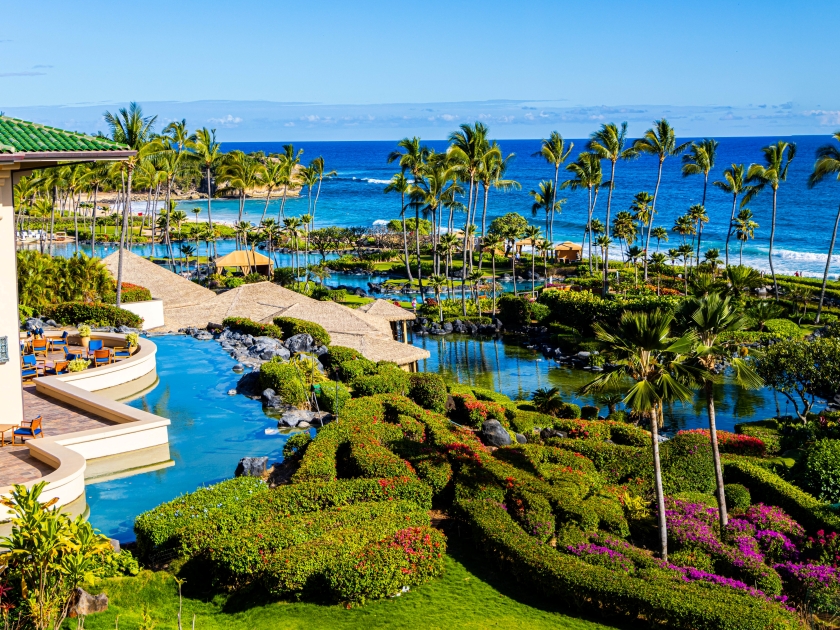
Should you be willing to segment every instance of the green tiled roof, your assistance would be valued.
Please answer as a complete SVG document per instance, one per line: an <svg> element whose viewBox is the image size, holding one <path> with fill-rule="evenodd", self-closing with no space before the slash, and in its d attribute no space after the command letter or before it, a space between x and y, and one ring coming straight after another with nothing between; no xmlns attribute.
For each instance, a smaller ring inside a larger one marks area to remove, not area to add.
<svg viewBox="0 0 840 630"><path fill-rule="evenodd" d="M0 116L0 154L19 153L61 152L108 151L126 151L130 148L107 139L95 137L42 125L8 117Z"/></svg>

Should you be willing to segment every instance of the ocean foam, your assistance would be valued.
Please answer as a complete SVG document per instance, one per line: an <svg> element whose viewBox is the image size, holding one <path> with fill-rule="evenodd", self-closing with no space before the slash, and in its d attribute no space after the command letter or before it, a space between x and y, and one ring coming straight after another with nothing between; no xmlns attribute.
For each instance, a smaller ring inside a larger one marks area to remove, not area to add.
<svg viewBox="0 0 840 630"><path fill-rule="evenodd" d="M373 223L374 226L386 226L388 223L388 221L383 219L378 219L380 220L375 220Z"/></svg>
<svg viewBox="0 0 840 630"><path fill-rule="evenodd" d="M380 184L389 184L391 180L386 180L371 178L363 178L363 181L365 181L369 183Z"/></svg>

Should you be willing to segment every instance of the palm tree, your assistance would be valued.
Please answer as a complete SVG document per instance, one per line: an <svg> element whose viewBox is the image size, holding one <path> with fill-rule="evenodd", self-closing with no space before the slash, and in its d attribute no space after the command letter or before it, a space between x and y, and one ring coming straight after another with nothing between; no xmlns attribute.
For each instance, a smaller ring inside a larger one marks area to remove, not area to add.
<svg viewBox="0 0 840 630"><path fill-rule="evenodd" d="M697 237L696 242L696 259L699 263L703 226L710 220L704 206L699 204L695 204L690 207L687 214L688 217L695 226L695 232Z"/></svg>
<svg viewBox="0 0 840 630"><path fill-rule="evenodd" d="M434 293L439 309L439 314L440 322L443 322L443 308L441 296L441 288L447 285L447 279L441 275L437 274L434 274L429 277L428 282L429 286L433 289Z"/></svg>
<svg viewBox="0 0 840 630"><path fill-rule="evenodd" d="M95 242L95 237L96 233L95 229L97 213L97 199L99 191L103 185L107 182L108 177L106 165L100 162L95 162L90 164L83 175L83 178L88 187L93 190L93 200L91 224L92 225L91 234L91 256L96 257Z"/></svg>
<svg viewBox="0 0 840 630"><path fill-rule="evenodd" d="M748 169L747 180L751 187L742 201L742 206L747 204L760 192L769 186L773 192L771 224L768 259L774 286L775 300L779 301L779 294L773 262L773 251L777 211L777 196L780 183L786 181L789 166L796 154L796 144L779 140L777 143L762 148L766 165L752 163Z"/></svg>
<svg viewBox="0 0 840 630"><path fill-rule="evenodd" d="M554 415L562 408L564 404L559 391L555 386L551 388L541 388L532 392L532 400L536 409L541 413L550 415Z"/></svg>
<svg viewBox="0 0 840 630"><path fill-rule="evenodd" d="M574 173L574 178L563 182L560 187L574 190L586 188L589 196L588 205L587 221L582 242L582 250L585 245L587 236L589 236L589 247L588 256L590 273L592 273L592 245L593 235L592 228L594 211L599 191L602 186L609 186L610 182L602 182L603 175L600 158L593 153L581 152L576 161L566 166L566 170Z"/></svg>
<svg viewBox="0 0 840 630"><path fill-rule="evenodd" d="M490 187L503 191L514 189L521 190L521 183L505 177L508 166L516 155L512 153L503 158L501 149L494 141L490 147L483 156L483 163L478 176L483 188L483 207L481 225L481 239L486 236L486 221L489 192ZM483 255L479 259L479 269L482 265Z"/></svg>
<svg viewBox="0 0 840 630"><path fill-rule="evenodd" d="M416 136L412 138L405 138L398 142L398 149L390 153L387 159L388 164L397 161L402 171L412 173L414 186L418 186L430 151L426 146L422 144L420 138ZM417 276L421 295L425 296L422 278L420 251L420 204L413 204L415 209L415 243L417 262Z"/></svg>
<svg viewBox="0 0 840 630"><path fill-rule="evenodd" d="M514 225L507 225L502 232L501 236L507 243L511 243L515 245L516 241L522 236L522 231ZM511 254L511 271L513 278L514 294L515 296L517 291L516 280L516 271L515 269L516 255L514 250Z"/></svg>
<svg viewBox="0 0 840 630"><path fill-rule="evenodd" d="M198 269L198 250L199 244L200 232L198 224L198 219L201 209L197 207L191 209L195 216L195 227L194 231L196 240L196 272Z"/></svg>
<svg viewBox="0 0 840 630"><path fill-rule="evenodd" d="M532 262L531 269L532 275L531 279L532 289L532 298L535 294L535 270L536 248L537 241L541 239L541 229L537 226L528 225L525 229L523 233L524 238L530 242L532 249Z"/></svg>
<svg viewBox="0 0 840 630"><path fill-rule="evenodd" d="M117 279L116 280L116 307L121 307L123 266L123 255L125 244L125 235L127 228L131 202L132 180L132 174L139 161L143 158L142 149L150 139L157 116L147 117L143 116L141 107L137 103L131 102L128 109L122 108L115 114L105 111L104 118L114 141L127 145L138 153L121 164L125 168L120 172L127 175L127 185L125 189L125 201L123 208L122 228L119 246Z"/></svg>
<svg viewBox="0 0 840 630"><path fill-rule="evenodd" d="M492 290L493 294L492 298L493 310L494 315L496 311L496 286L497 288L495 263L496 259L496 251L504 249L504 242L498 235L489 235L483 240L482 247L484 249L489 249L491 252Z"/></svg>
<svg viewBox="0 0 840 630"><path fill-rule="evenodd" d="M300 274L299 271L299 263L298 258L299 246L300 228L302 224L301 219L294 217L290 217L283 220L283 230L293 244L294 250L294 262L296 282Z"/></svg>
<svg viewBox="0 0 840 630"><path fill-rule="evenodd" d="M548 215L546 229L549 240L553 242L554 209L556 208L556 195L557 191L560 165L564 163L572 151L575 143L569 142L567 149L563 137L556 131L552 131L548 139L543 139L540 150L532 155L535 157L543 157L550 164L554 166L554 178L552 190L553 195L550 200L550 221Z"/></svg>
<svg viewBox="0 0 840 630"><path fill-rule="evenodd" d="M655 210L652 204L654 197L644 190L635 195L632 203L630 209L633 213L633 219L638 222L643 235L647 226L647 240L644 246L643 251L646 256L648 247L650 234L652 227ZM645 257L644 264L644 280L647 281L647 260Z"/></svg>
<svg viewBox="0 0 840 630"><path fill-rule="evenodd" d="M227 154L222 162L218 177L223 183L223 187L218 190L216 194L225 194L235 190L239 197L239 205L238 222L243 221L244 204L247 191L252 190L261 183L265 168L260 162L241 151L235 150Z"/></svg>
<svg viewBox="0 0 840 630"><path fill-rule="evenodd" d="M409 261L406 221L405 216L406 207L405 200L405 196L409 191L411 186L403 171L394 175L384 190L385 194L396 192L400 194L400 209L400 217L402 225L402 231L404 250L404 260L409 287L413 282Z"/></svg>
<svg viewBox="0 0 840 630"><path fill-rule="evenodd" d="M260 222L260 225L264 223L272 192L284 183L286 166L283 160L269 156L263 163L263 174L262 184L266 190L266 198Z"/></svg>
<svg viewBox="0 0 840 630"><path fill-rule="evenodd" d="M840 148L833 144L827 144L818 148L816 154L816 160L813 171L809 178L808 187L812 188L829 176L836 175L836 179L840 182ZM820 294L819 304L814 324L819 324L823 305L829 271L838 229L840 222L840 207L835 218ZM831 138L840 143L840 131L836 131Z"/></svg>
<svg viewBox="0 0 840 630"><path fill-rule="evenodd" d="M642 138L635 141L634 148L640 153L658 156L658 168L657 181L651 205L650 212L651 219L648 225L647 235L645 239L644 249L646 254L649 247L653 222L652 218L656 213L656 203L665 159L670 156L676 156L685 151L689 143L677 144L674 130L665 118L653 122L654 126L645 132ZM647 258L644 260L644 282L648 280Z"/></svg>
<svg viewBox="0 0 840 630"><path fill-rule="evenodd" d="M312 209L312 193L313 189L318 182L318 174L311 162L310 165L300 169L298 175L298 180L302 188L308 188L308 207L307 214L311 217Z"/></svg>
<svg viewBox="0 0 840 630"><path fill-rule="evenodd" d="M682 258L684 266L684 273L685 295L688 296L688 267L689 263L694 256L694 250L692 246L687 244L682 244L677 250L679 253L680 258Z"/></svg>
<svg viewBox="0 0 840 630"><path fill-rule="evenodd" d="M484 276L481 270L475 269L468 275L467 279L474 292L474 297L479 317L481 317L480 292L480 283Z"/></svg>
<svg viewBox="0 0 840 630"><path fill-rule="evenodd" d="M737 165L733 163L730 167L724 170L723 175L723 180L713 182L713 185L717 187L721 190L733 196L733 202L731 212L730 223L728 228L725 246L725 266L729 267L729 244L730 238L735 229L735 212L739 195L750 189L746 183L746 169L743 164Z"/></svg>
<svg viewBox="0 0 840 630"><path fill-rule="evenodd" d="M668 243L668 233L666 228L661 226L656 226L652 231L652 235L657 241L657 247L656 251L659 252L660 248L661 241L663 240Z"/></svg>
<svg viewBox="0 0 840 630"><path fill-rule="evenodd" d="M720 254L719 249L715 248L711 248L705 252L704 257L704 261L711 267L712 273L712 278L716 277L716 268L720 261Z"/></svg>
<svg viewBox="0 0 840 630"><path fill-rule="evenodd" d="M546 232L550 231L555 212L560 212L566 199L557 200L555 185L549 180L543 180L538 185L539 190L531 190L529 194L534 198L534 202L531 208L532 212L532 216L536 217L541 210L545 213L545 226Z"/></svg>
<svg viewBox="0 0 840 630"><path fill-rule="evenodd" d="M314 226L314 220L316 212L322 184L325 179L329 179L337 175L337 171L333 170L328 172L325 171L325 165L323 157L319 156L310 163L309 168L317 175L317 189L311 213L312 219L310 223Z"/></svg>
<svg viewBox="0 0 840 630"><path fill-rule="evenodd" d="M664 266L667 259L666 255L657 251L651 254L649 258L650 265L652 269L657 275L657 295L661 295L661 277Z"/></svg>
<svg viewBox="0 0 840 630"><path fill-rule="evenodd" d="M612 239L605 234L596 238L596 245L600 248L601 252L601 256L602 262L604 269L607 269L607 261L606 257L609 250L609 247L612 243Z"/></svg>
<svg viewBox="0 0 840 630"><path fill-rule="evenodd" d="M309 232L314 219L312 215L304 214L300 218L304 230L305 252L305 272L306 282L305 287L308 287L309 257Z"/></svg>
<svg viewBox="0 0 840 630"><path fill-rule="evenodd" d="M627 122L622 122L620 129L613 123L603 124L599 130L593 133L587 146L588 150L593 153L600 159L610 161L611 165L610 183L605 224L610 226L611 202L614 188L616 164L618 160L628 160L637 157L638 153L633 147L625 148L627 136ZM607 239L604 251L604 263L602 296L606 297L609 291L609 284L608 271L609 239Z"/></svg>
<svg viewBox="0 0 840 630"><path fill-rule="evenodd" d="M663 420L663 404L670 401L686 402L693 399L692 391L682 383L696 372L685 361L685 355L694 347L696 336L690 332L674 340L671 328L674 315L657 309L651 313L624 312L617 328L609 329L596 322L594 326L596 337L611 348L613 368L582 387L581 394L620 389L628 378L636 382L622 401L632 410L648 414L650 418L656 500L662 561L667 561L667 529L663 486L659 453L658 427Z"/></svg>
<svg viewBox="0 0 840 630"><path fill-rule="evenodd" d="M548 256L552 251L552 242L547 239L539 239L536 245L537 251L543 255L544 273L544 278L548 278L547 269L547 260Z"/></svg>
<svg viewBox="0 0 840 630"><path fill-rule="evenodd" d="M735 382L743 388L758 389L764 384L747 362L734 355L738 349L738 343L720 338L725 333L738 332L747 329L748 320L731 304L730 297L722 297L715 292L693 301L692 327L699 341L693 353L699 368L698 372L705 396L716 479L720 523L721 531L725 531L728 519L724 490L724 483L717 437L714 392L714 384L719 378L715 376L719 363L727 363L731 366Z"/></svg>
<svg viewBox="0 0 840 630"><path fill-rule="evenodd" d="M181 251L182 257L185 258L187 271L189 271L189 257L196 253L195 249L192 245L185 243L181 243L179 247ZM198 264L196 261L196 266Z"/></svg>
<svg viewBox="0 0 840 630"><path fill-rule="evenodd" d="M471 126L467 124L460 125L460 130L449 135L450 146L448 152L454 162L459 165L461 179L469 182L469 191L467 209L467 217L464 228L464 235L461 276L461 298L463 315L466 315L466 309L465 290L468 260L467 255L470 250L468 243L469 226L474 223L473 219L474 211L472 207L477 201L477 178L483 163L484 155L489 149L487 138L488 129L484 124L477 122Z"/></svg>
<svg viewBox="0 0 840 630"><path fill-rule="evenodd" d="M709 174L715 163L716 151L719 144L716 140L710 139L705 139L699 142L692 142L690 146L689 152L682 156L683 165L682 170L683 177L687 177L693 175L702 174L704 178L703 197L700 205L705 206L708 180Z"/></svg>
<svg viewBox="0 0 840 630"><path fill-rule="evenodd" d="M281 182L283 186L283 194L278 215L278 221L285 221L285 205L289 188L294 187L298 182L298 167L300 163L302 154L305 152L301 148L296 152L292 144L287 144L283 146L283 152L279 157L284 166Z"/></svg>
<svg viewBox="0 0 840 630"><path fill-rule="evenodd" d="M645 259L645 251L640 247L635 245L629 248L628 247L627 256L628 260L633 264L634 270L634 282L635 288L638 288L638 264L640 260Z"/></svg>
<svg viewBox="0 0 840 630"><path fill-rule="evenodd" d="M209 224L213 227L212 214L212 180L211 173L224 159L220 143L216 141L215 129L209 130L205 127L196 132L193 139L187 145L191 152L191 158L195 163L198 169L202 170L206 179L207 191L207 207ZM214 244L214 255L216 253Z"/></svg>

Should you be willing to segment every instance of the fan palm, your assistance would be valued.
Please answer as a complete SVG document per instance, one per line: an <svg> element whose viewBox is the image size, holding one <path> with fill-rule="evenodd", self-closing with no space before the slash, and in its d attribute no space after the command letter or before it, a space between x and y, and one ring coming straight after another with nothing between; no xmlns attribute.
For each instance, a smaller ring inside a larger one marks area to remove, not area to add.
<svg viewBox="0 0 840 630"><path fill-rule="evenodd" d="M640 247L635 245L628 248L627 255L628 260L633 264L634 270L634 284L637 289L638 287L638 264L640 260L645 259L645 251Z"/></svg>
<svg viewBox="0 0 840 630"><path fill-rule="evenodd" d="M644 247L646 253L649 248L653 222L652 218L656 213L656 203L661 180L663 165L666 158L670 156L676 156L685 151L689 143L677 144L674 130L665 118L654 121L654 126L645 132L642 138L636 140L633 146L640 153L658 156L658 169L657 180L650 208L651 219L648 226ZM647 258L645 258L644 267L644 281L648 279Z"/></svg>
<svg viewBox="0 0 840 630"><path fill-rule="evenodd" d="M627 123L623 122L620 128L613 123L603 124L600 129L592 134L586 148L600 159L611 161L610 185L607 203L606 219L605 224L610 226L611 202L614 188L616 164L618 160L628 160L637 157L638 153L633 147L625 148L627 137ZM602 294L605 298L609 290L608 268L609 242L607 242L604 252L604 262Z"/></svg>
<svg viewBox="0 0 840 630"><path fill-rule="evenodd" d="M661 294L661 278L665 263L667 259L666 255L658 251L651 254L649 258L649 262L652 270L657 274L657 295Z"/></svg>
<svg viewBox="0 0 840 630"><path fill-rule="evenodd" d="M809 178L808 185L811 189L827 177L836 176L836 180L840 182L840 148L835 144L827 144L818 148L816 154L816 160L813 171ZM838 229L840 222L840 206L836 215L825 268L820 293L819 304L814 323L819 325L821 316L829 271ZM831 138L840 143L840 131L836 131Z"/></svg>
<svg viewBox="0 0 840 630"><path fill-rule="evenodd" d="M692 391L683 383L695 378L696 370L686 363L686 356L695 344L696 336L692 331L677 338L672 338L673 314L656 309L650 313L624 312L617 327L610 329L596 323L594 327L596 337L611 349L614 367L581 388L583 394L620 389L628 378L635 382L622 401L633 411L649 415L650 419L656 497L660 540L661 558L667 562L667 530L663 487L659 451L658 429L663 417L663 406L666 402L677 401L686 402L693 399Z"/></svg>
<svg viewBox="0 0 840 630"><path fill-rule="evenodd" d="M773 262L773 251L777 212L777 197L780 184L786 180L789 167L796 154L796 144L783 141L762 148L765 164L751 164L748 170L748 181L750 188L743 200L742 205L746 205L760 192L768 187L773 191L771 224L768 258L774 285L775 300L779 301L779 294Z"/></svg>
<svg viewBox="0 0 840 630"><path fill-rule="evenodd" d="M540 150L532 155L535 157L542 157L548 163L554 166L554 177L553 186L551 190L553 194L550 201L550 209L551 207L550 219L547 223L546 230L549 240L553 242L554 211L557 201L556 197L558 185L559 171L560 166L564 163L572 151L575 143L569 142L567 147L562 135L556 131L552 131L548 139L542 139Z"/></svg>
<svg viewBox="0 0 840 630"><path fill-rule="evenodd" d="M716 275L716 268L720 261L720 254L719 249L715 248L711 248L705 252L704 257L704 262L708 264L711 268L713 277L717 276Z"/></svg>
<svg viewBox="0 0 840 630"><path fill-rule="evenodd" d="M714 385L719 379L716 375L719 365L724 362L731 366L734 380L739 386L750 389L758 389L764 384L747 362L735 356L738 346L734 341L721 339L724 334L742 331L748 327L747 319L731 303L730 296L722 297L715 292L704 297L693 301L689 308L693 310L692 318L692 328L699 341L693 352L693 357L699 368L698 373L705 396L716 481L721 531L725 531L728 520L723 477L717 436Z"/></svg>
<svg viewBox="0 0 840 630"><path fill-rule="evenodd" d="M735 214L739 195L749 190L749 187L746 182L746 169L743 164L733 164L723 172L723 180L713 182L713 185L717 187L721 190L733 196L733 201L730 220L725 246L725 266L729 267L729 246L730 238L735 229Z"/></svg>
<svg viewBox="0 0 840 630"><path fill-rule="evenodd" d="M401 201L400 206L400 217L402 225L402 232L404 249L404 260L408 281L408 285L411 286L413 281L409 260L407 233L405 214L406 209L405 198L411 186L403 171L394 175L384 190L386 194L394 192L399 193Z"/></svg>
<svg viewBox="0 0 840 630"><path fill-rule="evenodd" d="M443 323L443 308L441 296L441 289L446 286L447 280L445 277L439 274L433 274L428 278L428 283L434 292L435 298L437 302L439 310L439 321Z"/></svg>
<svg viewBox="0 0 840 630"><path fill-rule="evenodd" d="M561 397L558 388L553 387L551 388L541 388L532 392L532 400L538 412L550 415L555 415L564 407L564 402Z"/></svg>
<svg viewBox="0 0 840 630"><path fill-rule="evenodd" d="M714 166L716 157L716 151L719 144L716 140L710 139L705 139L699 142L692 142L689 151L682 158L683 165L682 170L683 177L694 175L702 174L704 178L704 183L702 200L700 205L705 206L708 180L709 174Z"/></svg>
<svg viewBox="0 0 840 630"><path fill-rule="evenodd" d="M589 270L592 274L592 265L593 215L599 191L602 186L609 186L611 182L602 182L603 174L601 166L601 159L593 153L587 152L581 152L576 161L566 166L566 170L572 172L575 178L563 182L560 187L575 190L586 188L588 192L588 207L587 220L582 243L582 250L586 243L587 234L589 238L589 248L588 252Z"/></svg>

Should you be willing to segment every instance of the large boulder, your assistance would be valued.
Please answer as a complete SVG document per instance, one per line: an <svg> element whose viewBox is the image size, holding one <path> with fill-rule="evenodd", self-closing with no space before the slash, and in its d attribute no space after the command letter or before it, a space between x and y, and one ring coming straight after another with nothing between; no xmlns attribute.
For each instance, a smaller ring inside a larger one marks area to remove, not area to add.
<svg viewBox="0 0 840 630"><path fill-rule="evenodd" d="M260 395L260 376L258 372L253 371L245 374L240 378L236 386L236 391L240 394L242 394L252 398L258 398Z"/></svg>
<svg viewBox="0 0 840 630"><path fill-rule="evenodd" d="M303 333L288 338L283 345L292 353L307 352L313 352L317 347L311 335Z"/></svg>
<svg viewBox="0 0 840 630"><path fill-rule="evenodd" d="M292 427L307 428L311 426L320 426L332 419L332 415L325 412L318 412L296 409L288 409L278 420L278 427Z"/></svg>
<svg viewBox="0 0 840 630"><path fill-rule="evenodd" d="M255 477L261 477L266 473L268 457L243 457L239 462L234 473L236 477L244 476Z"/></svg>
<svg viewBox="0 0 840 630"><path fill-rule="evenodd" d="M482 430L478 434L481 440L485 445L497 447L506 446L512 443L511 437L498 420L488 420L483 423Z"/></svg>
<svg viewBox="0 0 840 630"><path fill-rule="evenodd" d="M81 616L85 616L106 611L108 607L108 597L104 593L94 596L88 593L83 588L77 588L73 596L73 601L68 615L73 618Z"/></svg>

